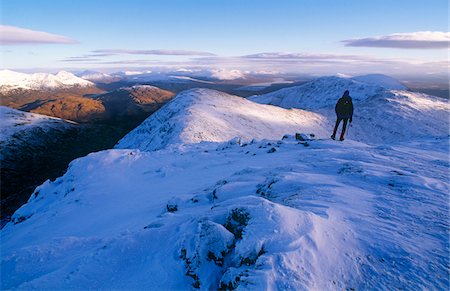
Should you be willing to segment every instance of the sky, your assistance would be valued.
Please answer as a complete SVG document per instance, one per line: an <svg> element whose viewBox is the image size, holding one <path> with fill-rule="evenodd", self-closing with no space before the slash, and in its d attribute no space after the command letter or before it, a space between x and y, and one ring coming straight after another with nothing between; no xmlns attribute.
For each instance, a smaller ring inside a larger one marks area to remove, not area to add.
<svg viewBox="0 0 450 291"><path fill-rule="evenodd" d="M228 70L291 72L310 74L365 73L446 74L448 70L449 40L448 0L411 1L393 0L362 1L358 0L308 0L260 1L172 0L163 1L139 0L116 1L98 0L1 0L0 36L2 69L33 71L92 69L102 71L141 69L156 70L194 68L208 68Z"/></svg>

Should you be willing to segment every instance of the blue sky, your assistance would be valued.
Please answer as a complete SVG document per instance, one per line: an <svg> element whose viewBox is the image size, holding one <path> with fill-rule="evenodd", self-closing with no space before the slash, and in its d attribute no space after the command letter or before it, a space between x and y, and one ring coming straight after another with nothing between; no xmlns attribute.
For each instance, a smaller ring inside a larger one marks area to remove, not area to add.
<svg viewBox="0 0 450 291"><path fill-rule="evenodd" d="M319 63L330 56L347 58L346 66L340 61L338 68L342 71L355 69L362 58L368 58L364 62L368 70L373 62L379 62L375 70L389 70L389 66L415 65L422 64L425 71L442 71L447 61L448 48L429 48L420 42L419 48L386 47L377 40L369 45L367 38L428 31L446 33L443 38L448 38L448 0L415 1L389 0L366 1L356 0L330 1L319 0L275 1L195 1L163 1L135 0L119 1L79 0L75 1L61 0L1 0L2 11L1 24L7 26L52 34L65 37L74 43L50 43L2 42L2 67L12 69L92 68L105 69L140 67L179 67L200 66L225 67L229 69L270 69L283 70L285 62L279 62L279 54L285 54L281 59L286 60L286 52L297 61L299 53L303 57L299 65L307 71L321 73L329 62ZM151 54L148 50L179 50L211 53L217 56L174 55L166 53ZM265 58L239 58L243 56L275 52L264 65ZM125 49L129 52L103 54L92 51ZM342 41L356 38L363 39L355 46ZM291 66L287 65L286 70L296 70ZM415 40L417 34L408 36ZM311 56L307 63L304 56ZM143 55L136 50L146 51ZM430 37L425 34L425 42ZM430 63L437 63L435 67Z"/></svg>

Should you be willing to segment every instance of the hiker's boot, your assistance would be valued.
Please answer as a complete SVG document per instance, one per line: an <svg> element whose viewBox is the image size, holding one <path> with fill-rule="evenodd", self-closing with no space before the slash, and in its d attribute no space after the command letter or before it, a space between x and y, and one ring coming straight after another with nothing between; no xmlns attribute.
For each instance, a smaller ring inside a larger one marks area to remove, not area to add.
<svg viewBox="0 0 450 291"><path fill-rule="evenodd" d="M344 140L345 130L344 128L341 133L340 138L339 140L342 141Z"/></svg>
<svg viewBox="0 0 450 291"><path fill-rule="evenodd" d="M333 135L335 134L331 135L331 139L335 140L335 135Z"/></svg>

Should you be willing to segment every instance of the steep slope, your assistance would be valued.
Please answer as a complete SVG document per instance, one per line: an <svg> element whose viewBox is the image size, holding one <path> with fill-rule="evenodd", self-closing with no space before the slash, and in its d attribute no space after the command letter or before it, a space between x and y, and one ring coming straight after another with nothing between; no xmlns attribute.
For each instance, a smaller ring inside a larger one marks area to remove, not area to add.
<svg viewBox="0 0 450 291"><path fill-rule="evenodd" d="M22 131L25 135L27 131L30 131L35 128L40 128L44 131L50 130L54 128L67 128L73 125L58 118L55 118L42 115L25 112L2 106L0 106L0 118L1 122L0 131L0 142L2 146L5 143L10 143L16 134L22 135L21 133Z"/></svg>
<svg viewBox="0 0 450 291"><path fill-rule="evenodd" d="M41 115L24 112L1 106L0 107L0 173L1 177L0 181L1 185L1 217L3 222L4 218L11 215L18 207L26 201L36 186L45 181L35 176L41 173L33 173L33 167L27 168L30 163L35 163L40 161L39 154L43 149L47 139L55 140L69 130L75 128L74 124L69 123L57 118L48 117ZM25 147L30 150L26 153Z"/></svg>
<svg viewBox="0 0 450 291"><path fill-rule="evenodd" d="M48 181L36 190L27 204L15 213L12 221L1 230L2 289L123 289L170 290L236 288L265 290L272 289L317 290L418 289L447 289L449 282L447 269L448 257L448 138L422 140L389 146L369 146L354 142L311 141L300 143L291 139L250 143L196 144L183 148L149 152L134 150L111 150L93 154L73 162L65 175L52 182Z"/></svg>
<svg viewBox="0 0 450 291"><path fill-rule="evenodd" d="M122 135L114 129L104 126L88 126L71 123L60 119L16 110L0 106L0 154L1 222L2 226L8 220L9 216L25 202L36 187L48 179L54 179L63 174L71 160L94 151L110 148Z"/></svg>
<svg viewBox="0 0 450 291"><path fill-rule="evenodd" d="M11 90L4 92L0 90L0 101L1 105L25 111L29 111L35 109L44 103L66 98L85 98L90 95L95 94L99 94L105 92L95 87L63 87L65 88L50 89L46 88L40 89L32 89L34 90L20 88Z"/></svg>
<svg viewBox="0 0 450 291"><path fill-rule="evenodd" d="M20 88L4 93L0 93L1 104L13 108L84 123L102 122L111 124L114 123L127 123L126 127L130 130L139 124L152 113L158 109L175 95L171 92L152 86L138 86L125 87L105 93L101 90L95 87L78 87L51 89L41 89L31 90Z"/></svg>
<svg viewBox="0 0 450 291"><path fill-rule="evenodd" d="M321 114L327 120L328 128L332 129L335 119L334 107L336 102L345 90L349 90L354 102L354 121L348 135L349 138L366 142L381 142L401 140L418 137L435 136L444 136L448 134L448 114L450 107L445 99L424 94L400 90L391 90L377 85L369 84L345 78L333 77L323 77L300 86L283 89L269 94L249 97L250 100L263 104L270 104L286 108L297 108L306 109Z"/></svg>
<svg viewBox="0 0 450 291"><path fill-rule="evenodd" d="M158 109L172 98L174 94L170 91L164 90L154 86L144 85L137 85L130 87L123 87L117 90L95 96L92 98L104 104L109 119L140 118L144 117L141 121L147 117Z"/></svg>
<svg viewBox="0 0 450 291"><path fill-rule="evenodd" d="M31 112L61 118L78 122L89 122L97 120L105 119L106 111L105 106L100 101L89 98L73 96L64 96L59 98L43 101L36 107L30 110Z"/></svg>
<svg viewBox="0 0 450 291"><path fill-rule="evenodd" d="M238 136L243 141L248 141L254 139L277 139L290 132L302 131L315 134L322 137L326 135L326 129L322 126L323 120L321 115L301 110L288 110L271 106L257 104L240 97L208 89L192 89L180 93L171 101L159 110L126 136L117 144L116 148L137 148L143 150L158 150L170 145L175 145L205 142L217 142L226 141Z"/></svg>

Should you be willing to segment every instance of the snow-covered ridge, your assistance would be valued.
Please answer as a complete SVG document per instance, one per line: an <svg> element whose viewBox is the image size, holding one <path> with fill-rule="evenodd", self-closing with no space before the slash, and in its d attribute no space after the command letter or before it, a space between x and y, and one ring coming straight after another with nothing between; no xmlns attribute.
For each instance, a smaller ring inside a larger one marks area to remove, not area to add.
<svg viewBox="0 0 450 291"><path fill-rule="evenodd" d="M94 71L86 70L76 74L76 76L77 76L83 79L94 82L109 82L119 78L113 76L109 74Z"/></svg>
<svg viewBox="0 0 450 291"><path fill-rule="evenodd" d="M323 117L319 114L296 109L290 110L267 105L258 104L240 97L209 89L192 89L180 93L176 97L147 119L139 126L128 134L117 144L115 148L130 148L148 151L161 149L171 145L178 145L205 142L223 142L239 136L242 142L254 139L279 139L285 134L300 131L310 133L323 137L327 135Z"/></svg>
<svg viewBox="0 0 450 291"><path fill-rule="evenodd" d="M283 89L263 95L255 95L248 99L263 104L270 104L286 108L294 108L305 109L322 115L328 122L328 127L331 134L335 119L334 106L345 90L349 90L352 97L355 109L352 127L348 132L348 138L365 142L392 142L414 138L430 136L444 136L448 134L450 105L445 99L425 94L412 92L404 90L394 90L383 87L354 80L349 78L333 77L323 77L302 85Z"/></svg>
<svg viewBox="0 0 450 291"><path fill-rule="evenodd" d="M0 91L7 91L13 89L31 89L35 90L40 89L58 89L77 86L80 87L85 87L94 86L94 83L91 82L78 77L71 73L65 71L61 71L54 75L47 73L41 73L29 74L21 73L9 70L0 70Z"/></svg>
<svg viewBox="0 0 450 291"><path fill-rule="evenodd" d="M121 87L119 89L127 91L140 90L150 90L148 91L155 90L161 90L160 88L155 86L149 85L135 85L131 86Z"/></svg>
<svg viewBox="0 0 450 291"><path fill-rule="evenodd" d="M373 96L385 90L385 88L379 85L366 83L347 78L333 76L329 77L322 77L299 86L290 87L266 94L252 96L247 99L263 104L269 104L286 108L316 109L326 107L334 107L337 100L342 95L345 90L349 90L353 100L357 102L366 100L368 97Z"/></svg>
<svg viewBox="0 0 450 291"><path fill-rule="evenodd" d="M329 78L321 78L309 84L284 89L265 95L252 97L253 102L239 97L208 89L195 89L182 92L117 143L116 148L135 148L147 151L163 149L168 146L204 142L223 142L239 136L244 142L253 139L278 139L284 135L300 131L312 133L321 138L331 135L335 119L334 104L346 88L350 88L351 94L355 101L355 110L354 121L348 133L348 138L369 143L390 142L428 136L446 136L448 129L448 114L450 106L445 100L424 94L398 90L388 90L382 87L342 78L333 77ZM267 103L279 106L261 105L255 102ZM288 109L293 107L298 109Z"/></svg>
<svg viewBox="0 0 450 291"><path fill-rule="evenodd" d="M363 101L370 97L387 90L406 90L407 88L394 78L384 75L376 74L353 77L347 77L331 76L318 78L302 85L282 89L268 94L251 96L249 99L262 104L270 104L286 108L318 109L317 108L334 106L337 99L342 96L344 90L349 90L354 102Z"/></svg>
<svg viewBox="0 0 450 291"><path fill-rule="evenodd" d="M367 75L352 77L353 80L365 83L370 84L381 86L385 88L386 89L403 90L407 90L407 87L397 80L396 79L386 75L380 74L369 74Z"/></svg>
<svg viewBox="0 0 450 291"><path fill-rule="evenodd" d="M47 128L67 126L70 124L68 122L61 119L38 114L25 112L17 110L3 106L0 106L0 143L6 142L15 134L22 131L26 131L29 129L38 127L44 130Z"/></svg>

